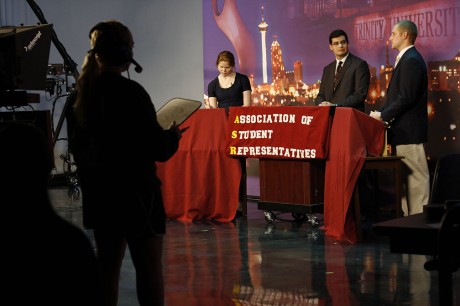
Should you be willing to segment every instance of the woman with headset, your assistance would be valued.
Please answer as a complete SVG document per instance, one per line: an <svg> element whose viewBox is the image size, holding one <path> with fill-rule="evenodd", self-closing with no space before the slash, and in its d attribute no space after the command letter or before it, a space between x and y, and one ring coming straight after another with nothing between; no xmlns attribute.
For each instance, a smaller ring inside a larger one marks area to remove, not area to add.
<svg viewBox="0 0 460 306"><path fill-rule="evenodd" d="M91 49L86 56L77 84L76 97L70 118L69 144L75 160L83 197L83 221L85 228L93 229L103 290L108 306L117 306L119 275L127 245L136 271L136 287L140 305L164 305L162 268L162 247L165 230L165 216L160 187L161 183L156 174L155 161L167 161L177 150L182 131L174 123L169 130L162 129L157 120L153 104L148 94L140 84L121 75L134 62L132 50L134 43L130 30L120 22L112 20L96 24L90 31Z"/></svg>

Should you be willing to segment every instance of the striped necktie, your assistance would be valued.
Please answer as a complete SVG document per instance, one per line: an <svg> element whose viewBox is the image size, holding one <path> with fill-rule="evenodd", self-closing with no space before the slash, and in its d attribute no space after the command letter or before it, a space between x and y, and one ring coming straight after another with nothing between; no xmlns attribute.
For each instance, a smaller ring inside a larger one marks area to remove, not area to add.
<svg viewBox="0 0 460 306"><path fill-rule="evenodd" d="M334 78L333 85L333 90L335 91L336 88L339 75L342 69L342 66L343 62L341 61L339 61L338 64Z"/></svg>
<svg viewBox="0 0 460 306"><path fill-rule="evenodd" d="M336 77L341 71L343 62L341 60L340 62L339 60L338 65L336 69Z"/></svg>

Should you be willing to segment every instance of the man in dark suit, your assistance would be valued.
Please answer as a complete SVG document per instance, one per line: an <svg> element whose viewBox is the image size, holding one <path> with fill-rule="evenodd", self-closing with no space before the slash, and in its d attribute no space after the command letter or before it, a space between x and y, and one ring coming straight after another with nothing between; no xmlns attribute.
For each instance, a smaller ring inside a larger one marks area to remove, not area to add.
<svg viewBox="0 0 460 306"><path fill-rule="evenodd" d="M427 142L428 125L427 102L428 87L427 68L424 59L414 46L418 31L416 26L412 21L402 20L393 27L390 39L393 48L399 51L396 61L395 68L387 90L386 101L381 110L371 112L370 116L388 123L390 127L388 131L388 141L396 150L396 155L405 157L402 161L407 167L407 183L406 188L407 202L403 201L403 211L406 216L423 212L423 205L428 203L430 186L429 179L429 172L423 143Z"/></svg>
<svg viewBox="0 0 460 306"><path fill-rule="evenodd" d="M316 105L325 106L340 106L351 107L364 112L364 102L367 95L370 81L370 71L367 62L349 53L349 44L348 37L345 31L339 29L331 32L329 38L330 49L334 54L336 59L324 68L318 95L315 100Z"/></svg>

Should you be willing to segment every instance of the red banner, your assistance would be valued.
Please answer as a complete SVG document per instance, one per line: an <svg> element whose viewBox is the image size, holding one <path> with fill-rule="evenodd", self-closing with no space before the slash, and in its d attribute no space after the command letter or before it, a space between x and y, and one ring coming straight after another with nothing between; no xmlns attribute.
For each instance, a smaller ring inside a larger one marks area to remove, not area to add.
<svg viewBox="0 0 460 306"><path fill-rule="evenodd" d="M231 107L227 124L227 148L229 156L236 157L266 158L277 159L321 159L327 157L328 141L331 120L329 107L303 106L266 107L258 106L254 107Z"/></svg>

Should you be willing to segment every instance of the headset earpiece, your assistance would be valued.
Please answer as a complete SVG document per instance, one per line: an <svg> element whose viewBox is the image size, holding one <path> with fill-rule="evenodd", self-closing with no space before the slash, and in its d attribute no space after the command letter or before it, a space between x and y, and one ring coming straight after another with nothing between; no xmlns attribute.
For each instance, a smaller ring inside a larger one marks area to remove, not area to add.
<svg viewBox="0 0 460 306"><path fill-rule="evenodd" d="M95 44L93 51L101 56L102 59L112 64L119 66L129 63L133 57L133 52L131 47L122 39L122 35L121 30L125 29L117 29L116 26L106 22L100 22L93 27L90 31L90 38L93 31L98 31L98 35L96 39Z"/></svg>

